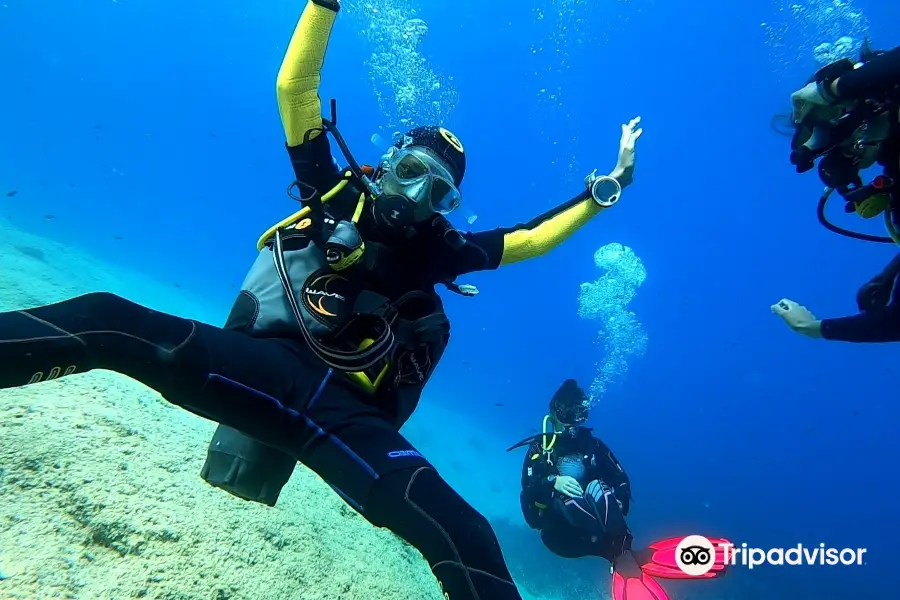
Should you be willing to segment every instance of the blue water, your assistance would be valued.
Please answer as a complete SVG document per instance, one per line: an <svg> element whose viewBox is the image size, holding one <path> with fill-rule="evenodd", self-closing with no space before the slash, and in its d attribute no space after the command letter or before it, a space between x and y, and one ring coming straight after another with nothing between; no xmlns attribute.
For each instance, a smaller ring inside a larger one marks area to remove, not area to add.
<svg viewBox="0 0 900 600"><path fill-rule="evenodd" d="M578 193L584 174L614 166L621 124L640 114L645 132L638 143L636 181L619 203L545 258L464 279L482 290L477 299L447 298L454 338L425 400L453 407L512 443L538 427L550 395L567 376L590 386L612 348L597 337L617 327L608 315L632 315L630 336L646 336L646 352L625 353L624 365L602 387L590 423L620 458L632 478L636 499L631 523L640 542L693 528L763 548L802 544L869 548L863 567L764 567L714 584L716 597L737 599L889 596L891 544L900 533L896 518L897 347L816 342L790 333L768 308L785 295L805 304L821 317L853 313L855 289L893 256L894 248L838 238L815 223L815 204L822 187L813 174L798 176L788 162L788 140L770 131L769 120L818 66L815 47L846 35L887 49L899 44L900 3L870 0L845 4L811 0L742 3L551 0L452 3L404 0L347 0L335 27L323 76L322 99L338 98L339 126L361 162L380 156L370 137L438 120L463 139L470 159L463 198L479 229L523 222ZM274 96L274 78L303 2L195 2L2 0L0 7L0 193L0 215L17 227L64 242L204 298L223 318L252 259L258 233L297 208L283 193L292 178ZM631 302L588 320L579 316L579 287L603 277L592 256L610 242L629 247L646 270ZM414 17L427 24L428 34L416 45L402 31ZM878 228L837 214L836 222L874 232ZM679 597L708 593L692 586Z"/></svg>

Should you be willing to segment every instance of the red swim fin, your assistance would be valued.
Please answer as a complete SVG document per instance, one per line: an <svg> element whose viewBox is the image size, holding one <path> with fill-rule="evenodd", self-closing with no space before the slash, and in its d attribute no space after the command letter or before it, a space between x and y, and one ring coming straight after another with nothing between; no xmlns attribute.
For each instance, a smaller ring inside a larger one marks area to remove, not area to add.
<svg viewBox="0 0 900 600"><path fill-rule="evenodd" d="M723 575L727 569L723 546L732 544L726 538L707 538L715 548L715 555L713 567L706 574L695 576L686 574L679 568L675 558L676 546L685 537L677 537L662 540L649 545L647 549L634 552L643 572L654 577L669 579L711 579Z"/></svg>
<svg viewBox="0 0 900 600"><path fill-rule="evenodd" d="M613 600L669 600L669 596L661 587L650 575L644 574L637 577L633 577L627 578L617 572L613 572L613 591L612 596Z"/></svg>
<svg viewBox="0 0 900 600"><path fill-rule="evenodd" d="M642 571L632 554L627 552L617 559L614 568L612 580L612 600L669 600L669 596L652 576Z"/></svg>

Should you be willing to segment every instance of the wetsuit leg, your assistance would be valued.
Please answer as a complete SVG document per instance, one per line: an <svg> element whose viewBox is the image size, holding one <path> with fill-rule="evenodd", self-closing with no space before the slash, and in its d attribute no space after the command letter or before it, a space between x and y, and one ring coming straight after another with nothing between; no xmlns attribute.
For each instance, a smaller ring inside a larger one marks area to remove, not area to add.
<svg viewBox="0 0 900 600"><path fill-rule="evenodd" d="M389 418L365 396L338 380L327 389L307 411L308 418L320 432L319 436L304 449L299 459L323 478L352 506L376 526L388 528L419 550L428 562L449 600L521 600L508 571L498 542L489 522L450 487L420 453L397 431Z"/></svg>
<svg viewBox="0 0 900 600"><path fill-rule="evenodd" d="M572 526L560 511L565 510L560 503L559 507L553 507L546 516L544 525L541 530L541 540L546 548L558 556L569 559L597 555L597 545L590 540L590 532Z"/></svg>
<svg viewBox="0 0 900 600"><path fill-rule="evenodd" d="M555 497L541 533L542 541L549 550L564 558L575 558L592 555L604 557L611 562L630 547L631 535L612 489L601 481L594 480L588 483L583 497L574 499Z"/></svg>
<svg viewBox="0 0 900 600"><path fill-rule="evenodd" d="M592 480L585 487L585 499L595 512L599 522L601 534L599 554L612 561L630 547L632 537L621 508L615 496L614 489L601 480Z"/></svg>
<svg viewBox="0 0 900 600"><path fill-rule="evenodd" d="M318 473L352 506L377 526L387 527L416 547L425 557L450 600L522 600L507 569L497 540L487 520L466 503L395 429L389 416L343 379L330 378L324 365L306 360L277 341L252 338L240 332L225 330L151 310L108 293L95 293L39 308L0 314L0 388L14 387L96 369L109 369L131 377L158 391L169 401L199 415L220 422L300 460Z"/></svg>
<svg viewBox="0 0 900 600"><path fill-rule="evenodd" d="M96 369L105 369L122 373L156 390L169 401L203 417L222 423L273 446L299 446L316 433L296 412L285 407L287 403L301 404L315 393L327 370L324 366L305 361L279 341L253 338L240 332L225 330L152 310L109 293L93 293L59 303L22 311L0 313L0 388L14 387ZM228 389L227 395L222 393L222 385Z"/></svg>

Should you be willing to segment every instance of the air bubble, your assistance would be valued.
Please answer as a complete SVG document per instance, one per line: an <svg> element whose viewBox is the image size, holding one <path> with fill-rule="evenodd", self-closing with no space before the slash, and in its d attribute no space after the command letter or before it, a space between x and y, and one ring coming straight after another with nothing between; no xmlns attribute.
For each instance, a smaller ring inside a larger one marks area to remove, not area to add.
<svg viewBox="0 0 900 600"><path fill-rule="evenodd" d="M594 253L594 263L603 273L597 280L580 285L578 316L599 323L597 342L602 349L602 355L596 365L596 372L589 392L591 404L596 404L612 384L622 381L628 373L630 359L645 355L649 339L645 330L635 314L627 308L646 278L646 270L641 260L630 247L617 243L612 243L601 247Z"/></svg>

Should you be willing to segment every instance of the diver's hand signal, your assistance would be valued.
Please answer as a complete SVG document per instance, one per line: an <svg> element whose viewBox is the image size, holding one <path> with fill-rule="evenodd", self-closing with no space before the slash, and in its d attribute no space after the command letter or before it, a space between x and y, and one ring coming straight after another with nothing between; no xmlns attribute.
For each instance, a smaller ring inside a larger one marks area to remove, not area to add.
<svg viewBox="0 0 900 600"><path fill-rule="evenodd" d="M806 335L813 338L821 338L821 322L816 318L814 314L805 307L791 300L785 298L770 307L773 313L780 316L793 331Z"/></svg>
<svg viewBox="0 0 900 600"><path fill-rule="evenodd" d="M618 180L623 189L633 182L633 176L635 165L635 148L636 142L642 134L643 130L639 126L642 117L639 116L634 118L627 124L622 124L622 132L620 140L617 164L611 176Z"/></svg>
<svg viewBox="0 0 900 600"><path fill-rule="evenodd" d="M576 479L570 476L558 476L555 481L554 485L554 489L558 492L572 498L579 498L583 496L583 491L581 486Z"/></svg>

